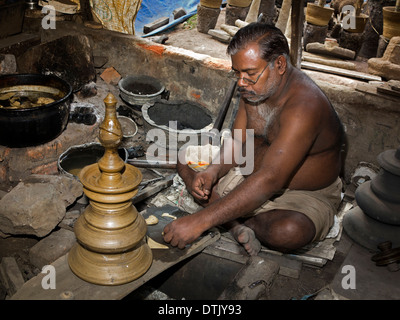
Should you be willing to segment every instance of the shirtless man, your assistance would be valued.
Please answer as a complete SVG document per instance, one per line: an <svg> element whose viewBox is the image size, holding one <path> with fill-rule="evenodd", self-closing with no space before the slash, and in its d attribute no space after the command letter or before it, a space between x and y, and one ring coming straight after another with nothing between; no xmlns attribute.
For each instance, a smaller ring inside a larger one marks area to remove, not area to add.
<svg viewBox="0 0 400 320"><path fill-rule="evenodd" d="M288 44L283 34L276 27L254 23L239 30L229 45L227 51L231 56L233 71L237 79L238 89L241 95L239 107L233 129L241 129L241 137L233 135L234 139L242 138L243 146L246 142L246 129L254 129L254 171L245 177L237 173L234 161L222 158L225 142L221 150L221 161L217 164L210 164L205 171L195 172L185 164L178 164L178 172L184 181L188 190L204 207L200 211L173 221L164 228L164 240L174 246L182 248L196 240L204 232L215 226L227 227L238 242L242 244L251 256L259 252L261 245L283 252L289 252L312 242L324 239L331 226L339 204L342 185L339 176L341 168L341 153L343 130L339 118L325 95L309 77L290 64Z"/></svg>

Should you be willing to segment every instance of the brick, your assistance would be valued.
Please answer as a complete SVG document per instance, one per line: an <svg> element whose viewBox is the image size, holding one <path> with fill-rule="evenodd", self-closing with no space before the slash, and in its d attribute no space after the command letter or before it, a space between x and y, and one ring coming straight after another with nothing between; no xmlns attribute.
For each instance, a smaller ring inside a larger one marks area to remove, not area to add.
<svg viewBox="0 0 400 320"><path fill-rule="evenodd" d="M114 67L110 67L106 69L105 69L103 73L100 76L106 83L114 85L117 85L120 79L121 79L121 75L116 71Z"/></svg>

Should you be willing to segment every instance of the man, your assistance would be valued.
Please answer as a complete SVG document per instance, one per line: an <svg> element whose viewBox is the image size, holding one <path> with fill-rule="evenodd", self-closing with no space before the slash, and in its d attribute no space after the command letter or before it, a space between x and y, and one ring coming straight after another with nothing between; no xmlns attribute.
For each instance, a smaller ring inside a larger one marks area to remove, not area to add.
<svg viewBox="0 0 400 320"><path fill-rule="evenodd" d="M233 138L246 144L246 129L254 129L254 170L244 177L236 168L233 159L226 159L225 146L221 150L221 162L209 165L203 172L195 172L185 164L178 164L178 171L189 191L204 207L200 211L173 221L164 228L164 240L172 245L182 248L194 241L205 231L212 227L222 225L228 229L238 242L242 244L251 256L259 252L261 245L283 252L289 252L312 242L324 239L333 222L339 204L342 185L339 176L341 168L341 152L343 129L337 114L324 94L309 77L290 64L288 44L283 34L275 27L257 23L252 23L238 31L227 48L232 60L232 69L237 79L238 89L241 95L239 107L233 129L241 129L241 136L235 130Z"/></svg>

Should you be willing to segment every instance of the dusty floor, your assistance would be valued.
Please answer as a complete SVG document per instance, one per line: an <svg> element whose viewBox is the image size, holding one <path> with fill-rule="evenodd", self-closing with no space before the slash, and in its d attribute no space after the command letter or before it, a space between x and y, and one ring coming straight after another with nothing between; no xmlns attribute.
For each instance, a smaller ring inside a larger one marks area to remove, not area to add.
<svg viewBox="0 0 400 320"><path fill-rule="evenodd" d="M323 299L333 299L337 298L366 300L375 299L400 299L400 289L398 285L400 281L400 271L391 273L384 268L378 268L369 260L373 253L353 242L344 232L339 242L335 242L336 252L334 258L322 267L318 267L303 265L298 279L277 275L269 291L269 299L281 300L315 298L320 291L325 288L332 289L338 296L332 296L332 291L328 290L328 294L321 297ZM225 52L227 45L216 40L206 34L199 33L195 26L191 27L187 24L182 24L164 33L168 38L165 44L183 48L222 59L229 59ZM26 280L39 270L34 270L27 264L29 248L38 242L37 238L11 237L4 239L0 238L0 258L13 255L16 259ZM342 267L349 264L354 266L357 273L357 288L344 290L342 283L345 274L342 273ZM196 264L197 259L202 259L195 256L187 265L181 264L170 271L177 274L190 270L190 263ZM157 287L160 283L159 279L149 282L149 286ZM222 12L217 25L224 23L224 12ZM0 287L0 300L5 296ZM128 299L133 299L137 297L134 292Z"/></svg>

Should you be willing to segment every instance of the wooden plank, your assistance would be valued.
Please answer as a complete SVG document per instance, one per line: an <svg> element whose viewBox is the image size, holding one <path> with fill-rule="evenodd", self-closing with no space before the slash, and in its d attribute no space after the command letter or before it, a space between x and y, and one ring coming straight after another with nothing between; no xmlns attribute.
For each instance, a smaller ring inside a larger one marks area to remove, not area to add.
<svg viewBox="0 0 400 320"><path fill-rule="evenodd" d="M327 66L305 61L301 62L301 67L305 69L309 69L311 70L334 74L348 77L353 78L370 81L382 81L381 77L365 73L334 67Z"/></svg>
<svg viewBox="0 0 400 320"><path fill-rule="evenodd" d="M182 250L170 247L168 250L163 249L152 250L153 254L153 262L149 270L141 277L129 283L116 286L105 286L92 284L81 279L74 274L69 267L68 262L68 254L61 257L53 263L56 273L56 289L44 289L42 286L42 281L46 274L41 273L28 281L11 297L11 300L61 300L67 297L71 299L82 300L114 300L121 299L164 271L176 264L200 252L206 247L219 239L220 234L214 231L205 235L190 246Z"/></svg>
<svg viewBox="0 0 400 320"><path fill-rule="evenodd" d="M333 67L336 67L349 70L356 70L356 67L354 63L350 61L345 61L347 60L333 58L307 52L303 52L302 58L303 60L308 62L320 64Z"/></svg>
<svg viewBox="0 0 400 320"><path fill-rule="evenodd" d="M387 94L392 96L395 97L400 98L400 91L391 89L391 87L387 86L378 86L377 89L378 92L383 94Z"/></svg>
<svg viewBox="0 0 400 320"><path fill-rule="evenodd" d="M304 14L304 0L300 0L296 1L292 1L291 20L291 32L290 51L290 55L291 63L296 67L300 69L301 67L301 63L302 47L301 43L303 30Z"/></svg>
<svg viewBox="0 0 400 320"><path fill-rule="evenodd" d="M172 185L173 183L173 177L168 177L165 181L161 181L157 182L150 186L148 186L139 191L137 195L132 199L132 203L135 204L146 199L160 191Z"/></svg>
<svg viewBox="0 0 400 320"><path fill-rule="evenodd" d="M358 83L356 87L356 91L357 91L369 94L382 98L395 102L398 102L398 99L392 96L379 93L377 90L377 86L369 84Z"/></svg>

